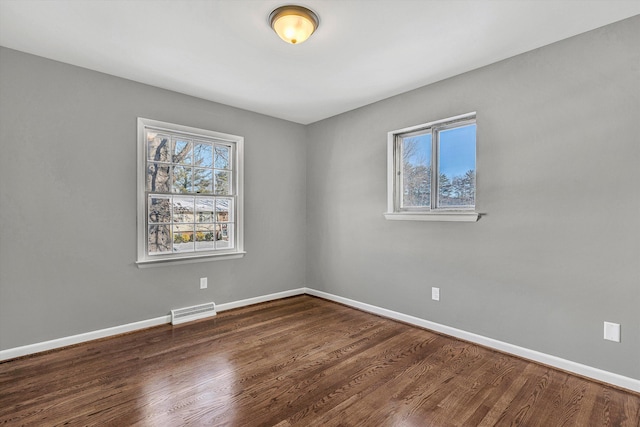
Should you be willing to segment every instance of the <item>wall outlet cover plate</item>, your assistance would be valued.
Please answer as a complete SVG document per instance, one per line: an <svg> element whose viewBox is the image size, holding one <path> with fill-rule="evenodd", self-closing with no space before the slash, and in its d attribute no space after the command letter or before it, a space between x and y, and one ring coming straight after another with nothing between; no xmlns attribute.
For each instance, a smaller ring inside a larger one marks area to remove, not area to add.
<svg viewBox="0 0 640 427"><path fill-rule="evenodd" d="M620 342L620 324L609 322L604 322L604 339L616 342Z"/></svg>

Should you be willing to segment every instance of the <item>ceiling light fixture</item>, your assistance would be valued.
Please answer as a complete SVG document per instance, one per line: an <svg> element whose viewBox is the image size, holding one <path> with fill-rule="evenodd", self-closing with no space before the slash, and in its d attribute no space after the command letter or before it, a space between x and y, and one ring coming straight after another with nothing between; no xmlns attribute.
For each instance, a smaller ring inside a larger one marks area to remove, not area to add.
<svg viewBox="0 0 640 427"><path fill-rule="evenodd" d="M281 39L288 43L295 44L299 44L305 41L317 29L319 22L318 16L312 11L302 6L288 5L277 8L270 14L269 19L271 26Z"/></svg>

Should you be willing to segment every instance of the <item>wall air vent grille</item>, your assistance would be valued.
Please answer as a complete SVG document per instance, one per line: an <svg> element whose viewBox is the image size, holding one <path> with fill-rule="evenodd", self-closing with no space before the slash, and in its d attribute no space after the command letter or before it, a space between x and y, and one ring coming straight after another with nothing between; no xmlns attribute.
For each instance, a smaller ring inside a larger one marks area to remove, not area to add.
<svg viewBox="0 0 640 427"><path fill-rule="evenodd" d="M215 302L206 303L194 306L171 310L171 321L172 325L184 323L190 321L204 318L216 315Z"/></svg>

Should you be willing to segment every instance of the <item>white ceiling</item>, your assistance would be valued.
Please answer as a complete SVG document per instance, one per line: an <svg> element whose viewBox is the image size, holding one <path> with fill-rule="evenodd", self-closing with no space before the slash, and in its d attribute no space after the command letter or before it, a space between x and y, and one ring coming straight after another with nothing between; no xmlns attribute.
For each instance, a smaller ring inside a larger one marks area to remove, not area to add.
<svg viewBox="0 0 640 427"><path fill-rule="evenodd" d="M296 3L314 10L320 17L320 27L306 43L294 46L282 42L269 27L267 19L271 11L290 0L0 0L0 45L159 87L300 123L307 124L431 83L492 63L640 13L640 0L303 0Z"/></svg>

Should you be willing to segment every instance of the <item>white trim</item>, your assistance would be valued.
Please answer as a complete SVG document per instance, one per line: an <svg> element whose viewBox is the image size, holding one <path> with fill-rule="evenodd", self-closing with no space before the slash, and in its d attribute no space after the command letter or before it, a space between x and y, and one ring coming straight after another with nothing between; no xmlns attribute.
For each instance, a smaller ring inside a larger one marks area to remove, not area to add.
<svg viewBox="0 0 640 427"><path fill-rule="evenodd" d="M216 311L220 312L246 306L294 296L301 295L305 294L307 288L299 288L297 289L289 290L257 297L226 303L216 305Z"/></svg>
<svg viewBox="0 0 640 427"><path fill-rule="evenodd" d="M388 220L399 220L422 221L438 221L461 222L476 222L480 215L476 212L435 212L388 212L384 213L384 217Z"/></svg>
<svg viewBox="0 0 640 427"><path fill-rule="evenodd" d="M171 323L171 315L168 315L118 326L61 338L4 350L0 350L0 361L6 360L64 347L98 339L166 324ZM245 306L284 298L292 296L301 295L305 293L306 288L300 288L292 290L285 291L218 305L216 305L216 311L219 312Z"/></svg>
<svg viewBox="0 0 640 427"><path fill-rule="evenodd" d="M169 323L172 320L170 315L164 316L132 323L99 330L80 334L38 343L23 346L0 351L0 361L64 347L89 341L125 333Z"/></svg>
<svg viewBox="0 0 640 427"><path fill-rule="evenodd" d="M198 255L182 258L166 259L152 260L136 261L138 268L144 268L160 266L168 266L201 262L216 261L243 258L246 253L245 251L240 252L216 254Z"/></svg>
<svg viewBox="0 0 640 427"><path fill-rule="evenodd" d="M387 151L387 211L392 214L395 210L396 190L396 174L395 144L396 136L394 132L388 132Z"/></svg>
<svg viewBox="0 0 640 427"><path fill-rule="evenodd" d="M438 125L445 123L462 121L474 118L477 116L477 111L467 113L447 118L437 120L422 124L415 125L392 131L388 132L388 135L408 133L425 129Z"/></svg>
<svg viewBox="0 0 640 427"><path fill-rule="evenodd" d="M640 380L613 373L558 357L486 337L473 333L379 307L309 288L307 288L305 293L339 303L371 313L384 317L404 322L488 347L506 353L534 361L583 376L607 383L640 393Z"/></svg>
<svg viewBox="0 0 640 427"><path fill-rule="evenodd" d="M490 338L409 315L309 288L304 287L295 289L237 301L216 305L216 311L220 312L255 304L299 295L306 294L332 301L384 317L400 321L481 345L506 353L527 359L633 391L640 392L640 380L624 376L557 357ZM11 359L80 343L169 323L171 322L171 315L160 317L76 335L4 350L0 350L0 361Z"/></svg>

